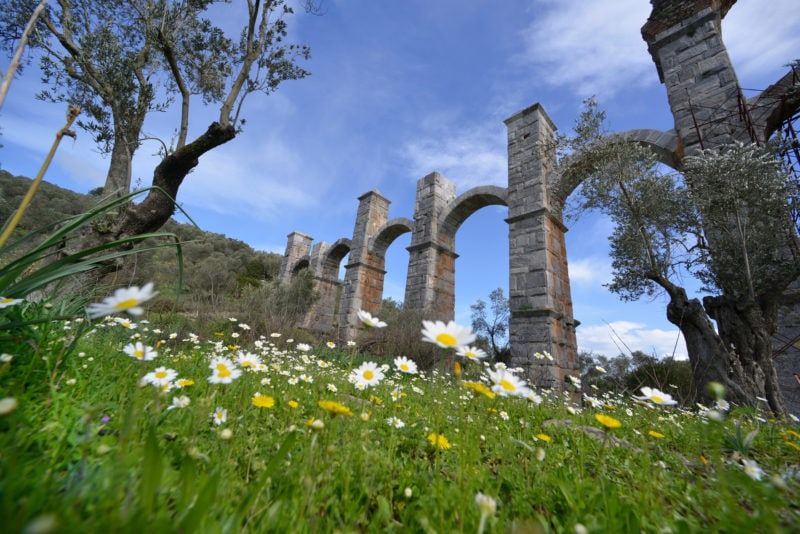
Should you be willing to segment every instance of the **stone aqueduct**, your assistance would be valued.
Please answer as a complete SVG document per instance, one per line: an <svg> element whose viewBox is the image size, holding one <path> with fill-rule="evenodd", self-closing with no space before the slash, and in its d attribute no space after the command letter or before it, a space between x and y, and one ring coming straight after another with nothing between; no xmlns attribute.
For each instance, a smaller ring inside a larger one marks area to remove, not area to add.
<svg viewBox="0 0 800 534"><path fill-rule="evenodd" d="M337 325L339 337L352 339L359 327L356 312L360 309L375 312L381 304L386 251L398 236L411 232L405 306L426 311L438 319L452 319L454 313L455 235L464 220L486 205L508 206L510 337L512 364L531 370L539 362L532 357L536 351L549 351L556 360L537 371L541 385L553 386L577 368L576 323L573 314L561 206L582 179L580 161L558 165L543 147L552 142L556 127L538 103L506 119L508 143L508 187L482 186L457 195L454 184L435 172L418 181L413 218L388 218L389 200L372 190L360 197L353 236L332 243L316 242L301 232L290 233L279 276L286 282L303 266L312 269L320 297L306 320L306 327L328 333ZM679 171L683 155L735 141L763 142L800 108L800 100L788 91L799 83L793 71L755 97L744 99L721 35L721 20L736 0L651 0L654 8L642 32L668 96L676 127L671 131L635 130L614 135L618 141L640 143L651 147L663 163ZM344 282L338 280L340 262L349 253ZM338 317L334 316L339 289Z"/></svg>
<svg viewBox="0 0 800 534"><path fill-rule="evenodd" d="M312 270L320 297L307 317L305 326L315 331L332 332L340 324L339 337L353 340L360 325L356 315L359 309L376 312L382 301L386 249L402 234L411 233L404 303L407 307L426 311L436 318L448 321L454 317L455 287L456 233L464 221L479 209L492 205L508 206L508 211L510 338L513 365L532 365L534 352L546 350L553 355L557 364L548 380L561 380L563 374L574 369L577 351L564 236L566 229L561 221L560 200L549 191L558 178L555 162L540 148L552 142L555 127L541 106L536 104L507 118L509 164L508 187L480 186L457 195L455 185L439 173L431 173L418 181L413 218L388 218L390 201L374 190L360 196L352 238L342 238L333 243L313 242L311 236L298 232L290 233L280 276L286 282L301 268L308 267ZM675 134L648 130L627 132L626 138L655 146L661 153L673 155L677 146ZM340 263L349 252L343 284L338 278ZM340 286L341 292L337 318L334 313Z"/></svg>

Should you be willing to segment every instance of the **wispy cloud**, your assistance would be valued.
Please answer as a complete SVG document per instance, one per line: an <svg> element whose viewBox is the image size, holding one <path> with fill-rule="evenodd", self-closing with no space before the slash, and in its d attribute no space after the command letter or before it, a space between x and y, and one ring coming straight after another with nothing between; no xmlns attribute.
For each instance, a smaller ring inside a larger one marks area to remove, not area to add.
<svg viewBox="0 0 800 534"><path fill-rule="evenodd" d="M284 211L288 208L309 210L318 204L322 187L309 188L308 183L300 184L287 178L299 174L301 165L299 155L278 140L272 139L248 150L248 158L243 157L243 146L231 151L218 150L205 154L195 173L189 175L180 191L180 201L189 206L201 206L214 212L223 214L247 212L253 217L262 220L273 219L278 211ZM319 194L308 194L311 189Z"/></svg>
<svg viewBox="0 0 800 534"><path fill-rule="evenodd" d="M668 330L653 328L648 328L648 324L629 321L612 321L614 322L598 325L581 325L577 330L578 349L582 351L589 351L612 357L622 353L629 354L629 352L638 350L658 357L673 355L678 359L684 359L688 357L683 339L678 329Z"/></svg>
<svg viewBox="0 0 800 534"><path fill-rule="evenodd" d="M764 89L766 85L757 81L766 77L773 78L768 83L775 81L788 70L785 66L789 61L800 58L800 19L797 15L797 0L771 0L766 7L764 0L743 0L736 3L723 21L723 37L741 84L746 88L755 89ZM752 88L753 84L762 86Z"/></svg>
<svg viewBox="0 0 800 534"><path fill-rule="evenodd" d="M402 147L402 156L409 168L410 175L416 179L434 171L439 172L457 185L458 191L462 192L479 185L496 185L505 186L507 182L507 166L506 141L503 130L497 127L478 126L460 127L454 122L443 121L430 128L421 136L410 140Z"/></svg>
<svg viewBox="0 0 800 534"><path fill-rule="evenodd" d="M647 19L651 5L641 0L617 0L613 2L594 0L538 0L535 17L522 36L524 49L517 59L520 63L534 66L533 79L541 80L551 86L564 88L581 97L593 94L602 95L606 99L626 86L657 83L651 59L640 34L640 28Z"/></svg>
<svg viewBox="0 0 800 534"><path fill-rule="evenodd" d="M581 284L597 286L611 282L611 262L609 256L592 256L589 257L570 260L569 265L569 276L571 284Z"/></svg>

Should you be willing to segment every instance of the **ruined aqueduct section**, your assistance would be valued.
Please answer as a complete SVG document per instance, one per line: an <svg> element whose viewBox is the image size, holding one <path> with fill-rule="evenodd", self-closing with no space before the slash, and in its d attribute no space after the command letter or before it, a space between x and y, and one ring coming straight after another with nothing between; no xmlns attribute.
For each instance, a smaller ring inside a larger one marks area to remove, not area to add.
<svg viewBox="0 0 800 534"><path fill-rule="evenodd" d="M356 315L357 310L378 311L383 293L386 251L398 236L411 232L404 306L425 311L441 321L454 318L456 234L462 223L477 210L490 205L508 206L510 341L513 366L521 366L539 378L539 385L552 387L577 370L576 324L573 314L561 207L584 177L580 158L558 164L543 148L553 143L555 126L539 103L506 118L508 149L508 187L481 186L457 195L455 185L437 172L418 180L413 218L388 218L390 201L374 190L361 195L352 236L332 243L314 242L311 237L299 232L290 233L280 273L281 280L288 281L301 267L311 268L320 297L306 319L305 327L352 340L360 327ZM653 11L642 31L674 115L675 130L665 131L643 129L613 134L610 141L633 142L651 147L661 162L679 171L685 155L733 142L763 142L800 109L798 98L786 96L798 82L792 71L755 97L745 100L722 38L721 21L736 0L651 0ZM786 322L800 324L794 303L785 310ZM532 355L547 350L556 360L544 365ZM344 282L338 280L339 264L349 254ZM337 315L336 299L341 289Z"/></svg>

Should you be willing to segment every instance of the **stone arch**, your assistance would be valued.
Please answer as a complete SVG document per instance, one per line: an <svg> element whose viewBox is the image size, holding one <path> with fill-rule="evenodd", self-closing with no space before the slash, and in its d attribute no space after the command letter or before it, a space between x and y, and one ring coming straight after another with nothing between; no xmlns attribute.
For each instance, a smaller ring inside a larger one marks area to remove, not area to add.
<svg viewBox="0 0 800 534"><path fill-rule="evenodd" d="M506 188L495 186L480 186L471 189L460 195L448 205L440 216L441 220L440 227L442 231L439 238L454 240L456 232L466 219L481 208L493 205L507 206L508 193Z"/></svg>
<svg viewBox="0 0 800 534"><path fill-rule="evenodd" d="M350 238L341 238L329 246L324 254L319 267L318 275L324 277L334 279L338 279L338 275L341 262L346 255L350 252L352 243Z"/></svg>
<svg viewBox="0 0 800 534"><path fill-rule="evenodd" d="M289 267L290 277L291 278L293 277L304 268L310 268L310 256L305 256L298 259L294 264Z"/></svg>
<svg viewBox="0 0 800 534"><path fill-rule="evenodd" d="M414 223L409 218L395 218L387 222L377 230L376 234L370 238L368 246L369 254L378 257L384 258L388 248L399 236L413 231Z"/></svg>
<svg viewBox="0 0 800 534"><path fill-rule="evenodd" d="M435 242L429 261L433 262L429 269L428 294L426 310L432 312L436 318L453 319L455 312L455 261L458 257L455 248L455 237L458 230L465 221L478 210L491 205L507 206L507 189L499 186L479 186L465 192L450 201L439 214Z"/></svg>
<svg viewBox="0 0 800 534"><path fill-rule="evenodd" d="M681 171L683 153L675 130L664 131L652 129L636 129L607 135L598 143L632 143L651 149L658 161L677 171ZM550 198L553 207L560 210L566 200L591 171L591 165L582 152L566 157L560 164L560 171L557 178L551 186Z"/></svg>
<svg viewBox="0 0 800 534"><path fill-rule="evenodd" d="M342 260L351 250L351 240L347 238L341 238L332 244L322 242L315 244L312 250L310 265L314 278L314 289L317 294L317 298L306 315L303 326L311 330L319 332L329 332L334 325L341 283L339 279L339 268Z"/></svg>

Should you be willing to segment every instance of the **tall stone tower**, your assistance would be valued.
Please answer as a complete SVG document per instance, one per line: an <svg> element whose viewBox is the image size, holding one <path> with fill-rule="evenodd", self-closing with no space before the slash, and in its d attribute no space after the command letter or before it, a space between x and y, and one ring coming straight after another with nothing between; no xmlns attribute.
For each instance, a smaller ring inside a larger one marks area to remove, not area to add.
<svg viewBox="0 0 800 534"><path fill-rule="evenodd" d="M559 387L566 375L577 369L577 348L564 235L567 228L562 224L560 208L552 205L549 187L556 176L556 161L547 148L553 142L555 126L538 103L506 119L508 142L508 184L509 268L510 341L513 366L523 367L540 387ZM555 365L535 357L536 353L549 352L555 359Z"/></svg>

